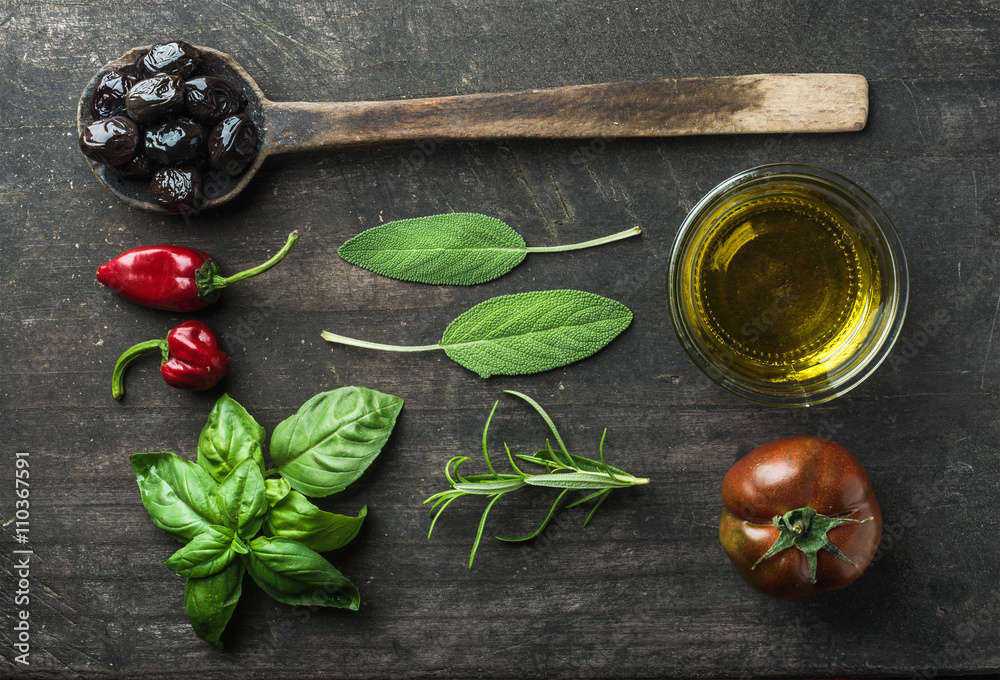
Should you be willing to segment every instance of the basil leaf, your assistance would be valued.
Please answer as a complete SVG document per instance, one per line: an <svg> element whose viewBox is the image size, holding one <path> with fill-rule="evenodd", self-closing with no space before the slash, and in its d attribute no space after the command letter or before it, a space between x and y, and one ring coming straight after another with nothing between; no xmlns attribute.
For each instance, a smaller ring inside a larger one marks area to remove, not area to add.
<svg viewBox="0 0 1000 680"><path fill-rule="evenodd" d="M234 468L221 483L216 498L221 515L226 525L235 531L240 537L250 538L258 533L264 515L268 508L264 479L254 460L246 459Z"/></svg>
<svg viewBox="0 0 1000 680"><path fill-rule="evenodd" d="M213 575L221 571L232 561L235 554L232 546L235 537L232 531L226 527L211 526L175 552L166 562L166 567L172 571L186 577L199 578Z"/></svg>
<svg viewBox="0 0 1000 680"><path fill-rule="evenodd" d="M262 537L255 538L250 544L250 554L245 557L247 567L254 581L269 595L280 602L293 605L326 606L357 610L360 603L360 596L356 587L319 554L294 540L282 537Z"/></svg>
<svg viewBox="0 0 1000 680"><path fill-rule="evenodd" d="M339 548L350 542L357 534L367 514L366 506L362 508L357 517L352 517L323 511L297 491L292 491L272 507L265 520L264 533L269 536L282 536L293 539L318 552L325 552Z"/></svg>
<svg viewBox="0 0 1000 680"><path fill-rule="evenodd" d="M222 481L230 471L245 459L253 459L263 474L264 466L262 447L265 436L264 430L240 404L227 395L223 395L214 405L199 436L198 445L197 463L218 482Z"/></svg>
<svg viewBox="0 0 1000 680"><path fill-rule="evenodd" d="M234 560L220 572L211 576L199 578L188 578L185 587L185 608L193 629L199 637L221 649L220 637L229 621L241 595L243 577L245 573L245 568L241 560Z"/></svg>
<svg viewBox="0 0 1000 680"><path fill-rule="evenodd" d="M288 494L291 489L290 484L283 478L267 478L265 481L265 488L268 504L272 507Z"/></svg>
<svg viewBox="0 0 1000 680"><path fill-rule="evenodd" d="M445 330L440 345L450 358L484 378L494 375L518 375L543 371L566 365L590 356L604 347L628 327L632 319L632 312L621 303L595 294L573 290L552 290L495 297L475 306L458 317Z"/></svg>
<svg viewBox="0 0 1000 680"><path fill-rule="evenodd" d="M182 459L170 452L134 453L130 458L131 465L135 473L142 501L154 524L178 540L186 543L205 531L211 526L222 523L212 498L218 486L207 473L194 463Z"/></svg>
<svg viewBox="0 0 1000 680"><path fill-rule="evenodd" d="M505 274L524 260L527 251L524 239L500 219L472 213L452 213L390 222L367 230L345 242L338 250L338 254L347 261L382 275L408 281L437 284L472 285L489 281Z"/></svg>
<svg viewBox="0 0 1000 680"><path fill-rule="evenodd" d="M305 403L295 415L280 423L271 434L270 454L278 472L294 489L309 496L320 497L339 492L358 478L377 456L388 439L403 404L403 399L362 387L344 387L316 395Z"/></svg>

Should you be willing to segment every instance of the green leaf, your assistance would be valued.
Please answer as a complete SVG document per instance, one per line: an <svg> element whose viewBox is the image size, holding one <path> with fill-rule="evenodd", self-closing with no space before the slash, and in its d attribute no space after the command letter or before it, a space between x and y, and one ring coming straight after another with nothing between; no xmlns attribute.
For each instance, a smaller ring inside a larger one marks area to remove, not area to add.
<svg viewBox="0 0 1000 680"><path fill-rule="evenodd" d="M265 436L264 430L240 404L227 395L223 395L213 407L199 437L197 463L220 484L231 470L244 460L253 458L262 474L264 467L262 447Z"/></svg>
<svg viewBox="0 0 1000 680"><path fill-rule="evenodd" d="M558 454L546 439L546 448L535 455L518 454L514 456L505 444L508 460L516 474L497 473L490 461L487 445L488 428L496 410L496 403L488 416L482 439L483 457L491 473L487 474L461 475L459 468L471 459L465 456L453 456L445 466L445 476L451 488L426 498L424 504L431 503L429 539L437 521L446 508L456 499L470 495L489 495L491 499L481 517L469 561L471 567L482 537L486 520L492 507L500 497L526 486L558 488L562 490L551 506L541 525L529 534L516 537L495 537L501 540L511 542L527 541L537 537L548 525L567 493L572 490L598 490L564 506L570 508L591 500L598 499L583 523L586 527L611 490L650 483L649 479L636 477L605 464L603 450L606 428L599 444L600 461L569 454L553 421L539 404L526 395L511 391L506 392L528 403L545 421L560 447ZM515 457L523 461L538 464L547 468L544 474L527 474L515 465Z"/></svg>
<svg viewBox="0 0 1000 680"><path fill-rule="evenodd" d="M391 351L414 352L443 349L454 361L486 378L492 375L518 375L545 371L572 363L596 353L628 327L632 319L632 312L619 302L591 293L573 290L552 290L495 297L477 305L455 319L446 329L440 343L433 345L407 346L389 345L359 340L324 331L322 337L331 342L372 349Z"/></svg>
<svg viewBox="0 0 1000 680"><path fill-rule="evenodd" d="M527 251L524 239L506 224L498 219L474 213L452 213L391 222L367 230L345 242L337 252L346 261L382 275L402 280L434 284L473 285L489 281L505 274L524 260Z"/></svg>
<svg viewBox="0 0 1000 680"><path fill-rule="evenodd" d="M241 595L242 585L245 568L241 560L234 560L220 572L211 576L200 578L188 578L185 587L185 608L193 629L200 638L221 649L220 637L229 621Z"/></svg>
<svg viewBox="0 0 1000 680"><path fill-rule="evenodd" d="M291 489L290 484L283 478L269 478L265 479L265 490L267 497L268 504L272 507L288 494Z"/></svg>
<svg viewBox="0 0 1000 680"><path fill-rule="evenodd" d="M166 562L166 567L178 574L191 578L198 578L210 576L220 572L232 561L235 554L233 549L234 533L226 527L212 526L175 552Z"/></svg>
<svg viewBox="0 0 1000 680"><path fill-rule="evenodd" d="M593 507L585 520L583 524L584 527L589 526L588 525L596 512L606 499L610 493L611 489L607 489L599 495L599 499Z"/></svg>
<svg viewBox="0 0 1000 680"><path fill-rule="evenodd" d="M453 483L452 488L467 494L490 495L498 493L507 493L521 488L526 485L525 478L519 475L490 475L476 475L465 478L466 482Z"/></svg>
<svg viewBox="0 0 1000 680"><path fill-rule="evenodd" d="M318 508L299 492L293 490L272 507L265 520L264 533L271 537L282 536L293 539L318 552L325 552L339 548L350 542L357 534L367 514L366 506L362 508L357 517L353 517L327 512Z"/></svg>
<svg viewBox="0 0 1000 680"><path fill-rule="evenodd" d="M142 502L154 523L179 541L186 542L222 522L213 500L218 485L204 470L194 463L182 459L170 452L135 453L129 458L140 490Z"/></svg>
<svg viewBox="0 0 1000 680"><path fill-rule="evenodd" d="M553 290L495 297L477 305L455 319L446 329L440 344L450 358L485 378L495 375L515 375L539 372L566 365L590 356L604 347L628 327L632 319L632 312L619 302L590 293L572 290Z"/></svg>
<svg viewBox="0 0 1000 680"><path fill-rule="evenodd" d="M499 493L493 496L482 513L473 544L468 563L468 569L472 568L475 556L482 537L487 517L493 506L505 493Z"/></svg>
<svg viewBox="0 0 1000 680"><path fill-rule="evenodd" d="M360 603L360 596L357 588L326 560L316 552L296 541L285 537L265 537L261 536L250 542L250 554L245 557L248 570L258 586L274 599L290 605L327 606L357 610Z"/></svg>
<svg viewBox="0 0 1000 680"><path fill-rule="evenodd" d="M312 497L327 496L340 491L357 479L378 455L391 433L403 404L403 399L362 387L344 387L316 395L305 403L296 414L279 424L271 435L270 454L276 466L276 471L297 491Z"/></svg>
<svg viewBox="0 0 1000 680"><path fill-rule="evenodd" d="M245 459L230 472L220 485L216 498L221 515L226 525L235 531L240 537L251 538L259 532L263 518L269 507L265 490L265 481L255 461L251 459Z"/></svg>
<svg viewBox="0 0 1000 680"><path fill-rule="evenodd" d="M605 467L616 475L631 477L628 473L616 467L608 465L603 465L598 461L566 452L556 453L551 450L539 450L534 456L518 455L520 459L539 464L548 465L558 464L565 465L568 459L578 470L600 474L607 474Z"/></svg>
<svg viewBox="0 0 1000 680"><path fill-rule="evenodd" d="M579 490L584 489L627 488L641 482L641 480L636 480L630 476L624 479L617 480L604 473L580 472L560 472L551 474L527 476L524 481L526 485Z"/></svg>
<svg viewBox="0 0 1000 680"><path fill-rule="evenodd" d="M540 404L529 396L519 392L511 390L504 390L504 393L517 397L529 404L540 416L547 425L552 433L560 449L564 453L568 451L554 422L548 414ZM547 443L547 452L552 453L551 446L546 439Z"/></svg>
<svg viewBox="0 0 1000 680"><path fill-rule="evenodd" d="M641 231L636 228L581 243L542 247L526 247L524 239L506 224L495 218L473 213L453 213L395 221L366 230L343 244L337 252L347 261L383 275L403 280L434 284L473 285L492 280L505 274L522 262L528 252L561 252L596 246L637 235Z"/></svg>
<svg viewBox="0 0 1000 680"><path fill-rule="evenodd" d="M556 498L550 508L548 513L539 527L532 532L526 535L518 537L506 537L496 536L496 539L507 542L522 542L534 539L547 527L553 516L560 502L571 489L564 489Z"/></svg>

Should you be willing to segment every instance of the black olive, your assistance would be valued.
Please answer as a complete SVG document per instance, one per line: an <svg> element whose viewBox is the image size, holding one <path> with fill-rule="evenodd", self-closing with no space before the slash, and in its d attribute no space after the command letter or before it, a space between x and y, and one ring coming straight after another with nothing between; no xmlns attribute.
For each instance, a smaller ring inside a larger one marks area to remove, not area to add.
<svg viewBox="0 0 1000 680"><path fill-rule="evenodd" d="M202 76L187 81L185 85L185 101L187 112L194 118L202 123L213 125L225 118L239 112L242 106L242 102L239 94L234 87L227 82L219 78L210 76Z"/></svg>
<svg viewBox="0 0 1000 680"><path fill-rule="evenodd" d="M257 134L254 125L246 114L240 114L224 119L213 128L208 139L209 162L212 168L233 175L239 175L254 157L257 140Z"/></svg>
<svg viewBox="0 0 1000 680"><path fill-rule="evenodd" d="M139 143L139 131L137 125L131 120L124 116L115 116L92 122L84 127L78 142L84 154L95 161L110 165L117 165L126 162L134 155Z"/></svg>
<svg viewBox="0 0 1000 680"><path fill-rule="evenodd" d="M195 73L201 62L201 56L199 51L191 45L182 41L173 41L154 45L139 62L138 67L141 73L147 77L157 74L171 74L180 76L182 79L186 79Z"/></svg>
<svg viewBox="0 0 1000 680"><path fill-rule="evenodd" d="M103 75L93 93L90 106L91 114L94 120L102 119L124 114L126 110L125 101L127 93L139 80L138 76L113 70Z"/></svg>
<svg viewBox="0 0 1000 680"><path fill-rule="evenodd" d="M143 154L139 153L129 160L119 165L112 168L115 174L127 178L147 178L152 177L161 165L148 158Z"/></svg>
<svg viewBox="0 0 1000 680"><path fill-rule="evenodd" d="M177 118L147 129L144 136L145 156L155 162L163 165L182 164L187 163L197 156L204 137L203 130L196 122L188 118Z"/></svg>
<svg viewBox="0 0 1000 680"><path fill-rule="evenodd" d="M171 117L182 107L184 99L184 82L179 76L162 74L141 81L133 86L126 97L126 107L129 116L141 123L152 123Z"/></svg>
<svg viewBox="0 0 1000 680"><path fill-rule="evenodd" d="M197 209L201 201L201 187L202 179L200 171L192 167L167 167L157 171L150 183L149 190L154 201L173 212L190 212Z"/></svg>

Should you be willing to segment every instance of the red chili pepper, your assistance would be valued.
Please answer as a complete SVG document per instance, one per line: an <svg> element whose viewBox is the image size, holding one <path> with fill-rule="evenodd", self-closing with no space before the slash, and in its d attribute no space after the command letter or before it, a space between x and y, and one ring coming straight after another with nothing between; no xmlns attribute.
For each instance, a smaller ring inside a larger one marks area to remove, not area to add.
<svg viewBox="0 0 1000 680"><path fill-rule="evenodd" d="M114 366L112 382L112 394L116 400L124 396L123 378L127 367L136 359L146 353L158 350L162 353L161 373L166 383L174 388L199 391L212 388L226 375L229 358L220 348L216 336L208 326L196 320L189 320L170 331L165 339L152 340L137 344L124 352Z"/></svg>
<svg viewBox="0 0 1000 680"><path fill-rule="evenodd" d="M216 260L202 250L168 245L154 245L138 247L125 252L97 269L97 280L132 302L154 308L177 312L192 312L219 300L222 288L264 272L282 260L298 239L298 232L293 230L284 246L271 259L256 267L225 278L219 274L220 268Z"/></svg>

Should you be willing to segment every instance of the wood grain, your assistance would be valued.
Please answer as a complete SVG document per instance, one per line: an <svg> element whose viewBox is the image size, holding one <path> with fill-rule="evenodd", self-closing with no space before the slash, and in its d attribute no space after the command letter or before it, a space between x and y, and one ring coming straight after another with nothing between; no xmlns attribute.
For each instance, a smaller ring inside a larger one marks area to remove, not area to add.
<svg viewBox="0 0 1000 680"><path fill-rule="evenodd" d="M1000 87L993 55L1000 19L992 3L829 3L504 1L239 3L221 0L186 6L156 0L74 3L37 0L0 11L0 262L0 546L0 676L31 678L393 678L934 677L996 673L1000 667L996 500L1000 487L1000 356L997 310L1000 281ZM184 220L129 210L100 187L76 148L74 108L84 83L109 59L163 36L211 45L236 57L275 101L386 101L607 82L771 72L864 73L872 87L869 123L857 134L707 136L670 138L417 142L275 156L234 203ZM872 194L890 214L904 243L912 277L909 312L900 345L870 379L838 401L805 410L773 410L732 396L700 376L674 338L664 302L666 263L674 233L689 208L712 187L741 170L771 162L809 162L846 175ZM354 383L406 399L397 430L373 468L349 492L320 502L330 512L370 511L356 544L328 556L362 591L360 612L314 611L274 603L248 582L220 653L195 637L183 613L183 582L162 565L178 545L148 521L126 459L134 451L172 450L190 459L210 405L226 390L270 431L315 393ZM721 479L734 460L762 442L795 434L825 435L850 449L868 468L886 520L882 551L864 576L844 591L784 603L763 598L744 585L717 544ZM93 281L95 268L131 246L173 242L209 251L229 274L267 259L293 227L303 238L280 266L227 290L220 304L196 316L219 332L232 363L222 387L201 395L167 389L153 360L131 367L126 401L114 404L108 385L114 360L127 346L163 335L185 318L127 304ZM437 341L450 319L489 296L552 288L576 288L618 299L635 312L634 324L612 344L584 362L543 374L481 380L443 356L382 354L324 343L323 328L385 343L423 344ZM552 498L543 492L506 499L495 507L473 571L465 568L482 503L453 504L428 542L425 498L444 487L443 465L453 455L477 456L482 424L496 398L502 400L490 432L493 450L531 451L547 436L536 416L501 390L529 393L550 411L571 450L593 456L605 425L607 461L652 480L642 489L612 494L588 528L572 513L532 545L507 545L489 536L533 530ZM459 289L391 281L342 262L335 251L349 237L383 221L468 209L502 218L533 244L571 243L639 225L643 236L589 251L530 257L508 275L487 285ZM31 667L13 660L13 452L31 454Z"/></svg>
<svg viewBox="0 0 1000 680"><path fill-rule="evenodd" d="M388 101L311 103L268 102L265 107L268 119L270 152L287 152L353 145L424 140L468 140L554 138L601 138L758 133L809 133L858 131L864 127L868 110L868 87L864 76L848 74L764 74L579 85L511 92Z"/></svg>
<svg viewBox="0 0 1000 680"><path fill-rule="evenodd" d="M439 142L463 140L648 137L714 134L855 132L864 128L868 110L868 86L864 76L848 74L774 74L672 79L580 85L520 91L385 101L337 102L275 102L268 100L250 74L231 55L199 44L203 72L225 79L240 91L246 111L262 135L255 158L239 177L232 178L223 194L206 198L199 207L208 210L226 204L246 188L269 155L368 144L390 144L433 139ZM88 161L97 179L128 206L165 215L170 211L152 201L146 182L122 177L104 164ZM91 120L89 105L94 90L105 73L114 70L135 73L135 64L150 46L137 46L105 64L85 85L77 105L77 126L80 133Z"/></svg>

